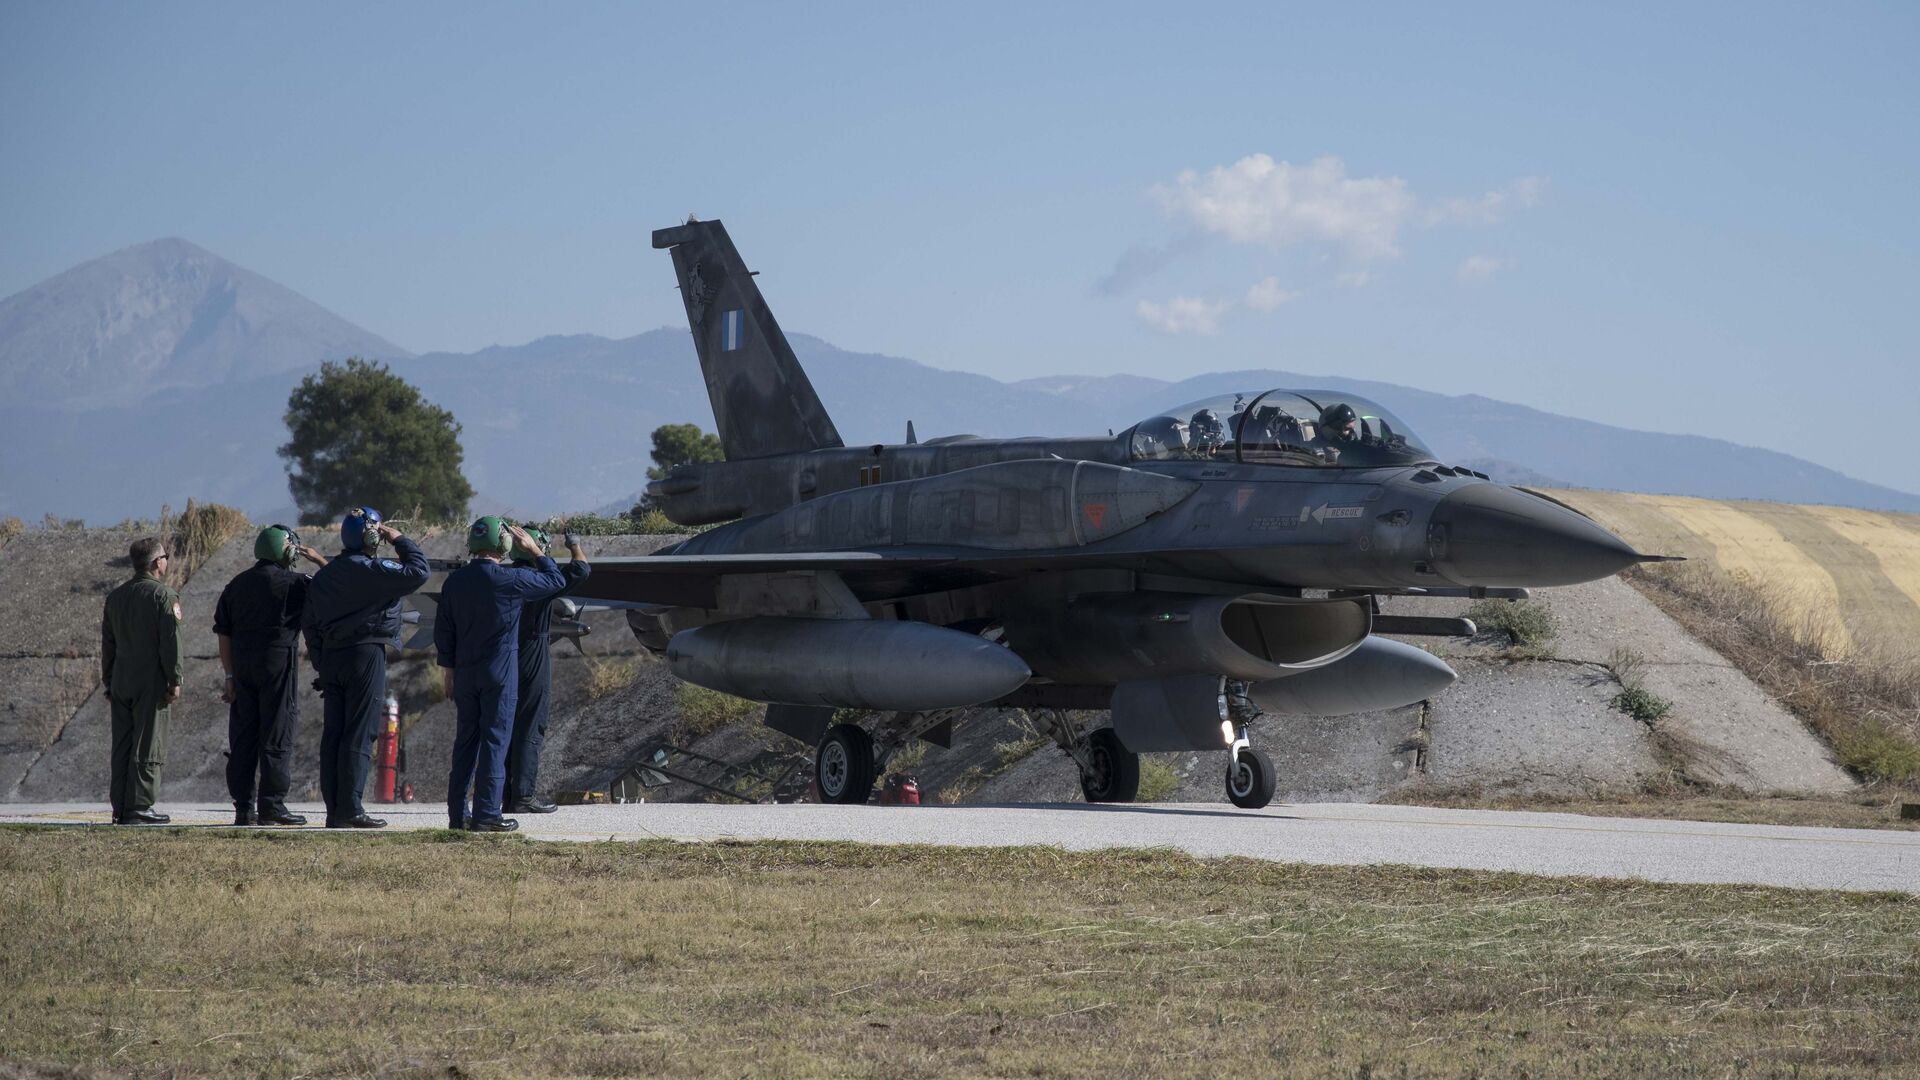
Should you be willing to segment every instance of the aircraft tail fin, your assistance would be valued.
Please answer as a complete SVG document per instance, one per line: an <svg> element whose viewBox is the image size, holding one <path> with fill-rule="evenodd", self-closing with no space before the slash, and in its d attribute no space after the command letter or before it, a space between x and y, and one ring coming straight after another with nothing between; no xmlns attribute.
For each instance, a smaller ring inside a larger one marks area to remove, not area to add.
<svg viewBox="0 0 1920 1080"><path fill-rule="evenodd" d="M750 459L845 445L720 221L690 221L652 233L653 248L669 248L713 409L717 432L728 460Z"/></svg>

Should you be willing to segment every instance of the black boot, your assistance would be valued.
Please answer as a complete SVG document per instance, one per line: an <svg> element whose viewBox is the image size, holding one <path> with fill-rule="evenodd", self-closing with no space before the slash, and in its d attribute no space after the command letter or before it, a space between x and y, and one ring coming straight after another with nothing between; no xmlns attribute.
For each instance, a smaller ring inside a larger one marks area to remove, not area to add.
<svg viewBox="0 0 1920 1080"><path fill-rule="evenodd" d="M294 826L299 826L307 824L307 818L303 815L290 812L283 807L263 807L258 811L257 818L259 825Z"/></svg>
<svg viewBox="0 0 1920 1080"><path fill-rule="evenodd" d="M557 808L556 804L548 802L542 802L536 797L531 797L526 799L516 800L508 804L505 809L509 813L532 814L542 814L555 812Z"/></svg>
<svg viewBox="0 0 1920 1080"><path fill-rule="evenodd" d="M235 804L235 819L233 823L236 826L252 826L256 824L256 816L252 806L243 804Z"/></svg>
<svg viewBox="0 0 1920 1080"><path fill-rule="evenodd" d="M495 819L471 821L468 826L469 831L487 833L503 833L515 831L519 828L517 820L509 818L495 818Z"/></svg>

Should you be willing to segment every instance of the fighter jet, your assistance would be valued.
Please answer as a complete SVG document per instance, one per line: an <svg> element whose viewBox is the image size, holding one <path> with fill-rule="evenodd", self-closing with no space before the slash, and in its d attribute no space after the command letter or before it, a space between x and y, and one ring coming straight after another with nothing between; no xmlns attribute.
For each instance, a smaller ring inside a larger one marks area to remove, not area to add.
<svg viewBox="0 0 1920 1080"><path fill-rule="evenodd" d="M1259 712L1336 715L1398 707L1428 698L1456 674L1429 652L1379 635L1472 633L1468 621L1381 615L1379 597L1400 595L1521 596L1527 588L1589 582L1650 559L1565 504L1440 462L1407 425L1379 404L1338 390L1254 390L1185 405L1104 437L994 439L956 436L848 447L842 440L721 222L693 220L652 233L652 247L670 251L726 460L678 467L647 487L653 503L678 524L715 526L649 557L598 560L574 598L627 605L633 630L682 680L768 704L766 723L815 746L816 782L826 802L864 803L887 758L914 737L945 743L958 710L1021 706L1044 718L1077 765L1089 801L1132 801L1142 752L1229 750L1225 794L1241 807L1266 806L1276 787L1272 762L1249 741L1247 721ZM1082 711L1106 711L1112 723L1088 730L1073 718ZM883 714L865 725L835 721L838 709Z"/></svg>

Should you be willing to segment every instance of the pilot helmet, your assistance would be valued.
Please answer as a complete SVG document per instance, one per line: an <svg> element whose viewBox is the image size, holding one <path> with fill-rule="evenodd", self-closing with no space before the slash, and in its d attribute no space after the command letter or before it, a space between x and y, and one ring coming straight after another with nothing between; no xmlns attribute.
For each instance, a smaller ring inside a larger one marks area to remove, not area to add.
<svg viewBox="0 0 1920 1080"><path fill-rule="evenodd" d="M1195 432L1216 437L1224 436L1224 429L1215 411L1209 408L1203 408L1193 415L1190 422L1190 426Z"/></svg>
<svg viewBox="0 0 1920 1080"><path fill-rule="evenodd" d="M1357 421L1358 417L1354 409L1346 403L1338 403L1323 410L1320 417L1320 424L1323 434L1330 438L1344 438L1347 434L1346 429Z"/></svg>
<svg viewBox="0 0 1920 1080"><path fill-rule="evenodd" d="M370 554L377 548L379 540L378 527L384 519L376 509L362 506L349 510L343 519L340 532L342 547L350 551L361 551Z"/></svg>
<svg viewBox="0 0 1920 1080"><path fill-rule="evenodd" d="M513 542L508 531L507 520L495 515L487 515L475 520L470 527L467 538L467 549L470 554L497 555L506 553Z"/></svg>
<svg viewBox="0 0 1920 1080"><path fill-rule="evenodd" d="M286 567L291 565L301 541L299 534L293 529L283 525L275 524L264 529L257 535L253 553L257 560Z"/></svg>
<svg viewBox="0 0 1920 1080"><path fill-rule="evenodd" d="M548 553L549 537L543 530L526 526L525 531L534 542L536 546L531 550L524 548L516 542L513 546L511 554L514 559L522 561L529 561Z"/></svg>

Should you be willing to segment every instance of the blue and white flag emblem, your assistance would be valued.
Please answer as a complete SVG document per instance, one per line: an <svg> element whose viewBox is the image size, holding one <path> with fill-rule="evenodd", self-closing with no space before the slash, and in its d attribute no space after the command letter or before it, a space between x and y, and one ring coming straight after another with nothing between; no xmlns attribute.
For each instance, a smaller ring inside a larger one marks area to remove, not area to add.
<svg viewBox="0 0 1920 1080"><path fill-rule="evenodd" d="M722 322L722 351L735 351L742 346L744 335L744 312L741 308L724 311Z"/></svg>

